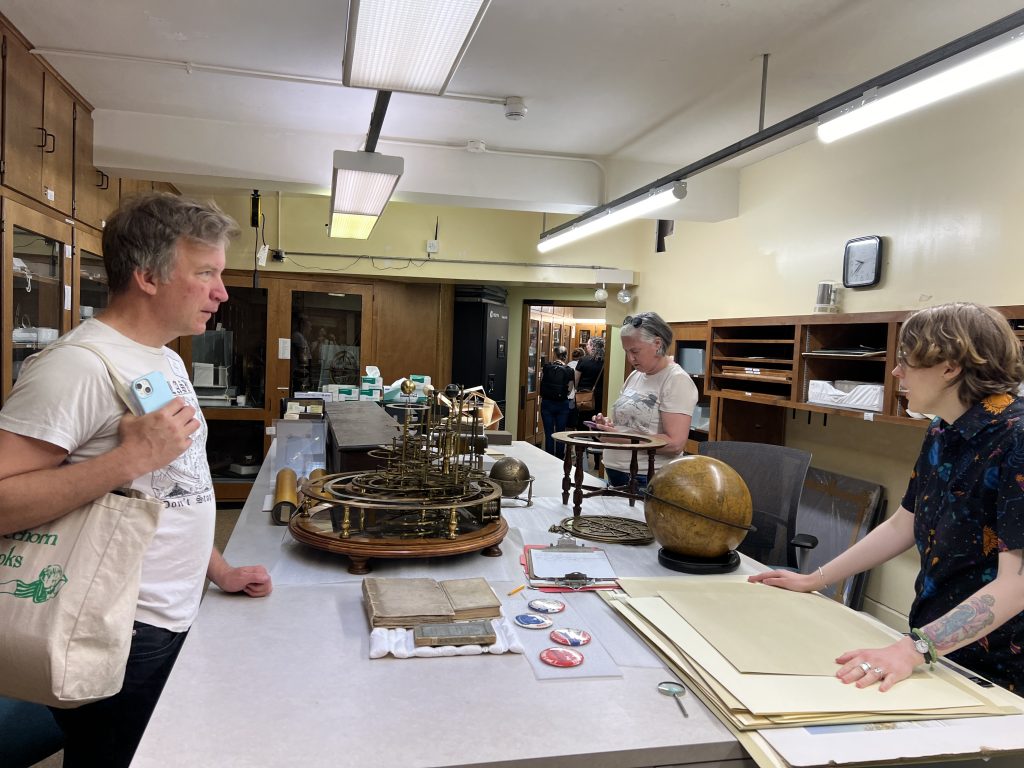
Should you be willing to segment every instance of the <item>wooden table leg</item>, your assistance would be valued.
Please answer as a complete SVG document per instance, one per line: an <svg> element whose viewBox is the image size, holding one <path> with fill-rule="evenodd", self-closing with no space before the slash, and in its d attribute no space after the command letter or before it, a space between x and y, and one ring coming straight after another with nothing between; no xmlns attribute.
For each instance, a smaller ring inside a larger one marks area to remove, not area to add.
<svg viewBox="0 0 1024 768"><path fill-rule="evenodd" d="M655 459L656 449L648 449L648 462L647 483L650 484L653 478L655 467Z"/></svg>
<svg viewBox="0 0 1024 768"><path fill-rule="evenodd" d="M564 457L563 464L564 474L562 482L562 504L567 506L569 498L569 491L572 485L570 477L571 477L573 453L570 445L565 445Z"/></svg>
<svg viewBox="0 0 1024 768"><path fill-rule="evenodd" d="M586 446L580 445L572 446L575 450L576 455L574 480L575 482L573 513L574 517L580 517L581 511L583 497L584 463L586 455Z"/></svg>
<svg viewBox="0 0 1024 768"><path fill-rule="evenodd" d="M631 453L628 488L629 494L629 506L634 508L637 495L637 489L638 483L637 479L638 469L638 450L634 448Z"/></svg>

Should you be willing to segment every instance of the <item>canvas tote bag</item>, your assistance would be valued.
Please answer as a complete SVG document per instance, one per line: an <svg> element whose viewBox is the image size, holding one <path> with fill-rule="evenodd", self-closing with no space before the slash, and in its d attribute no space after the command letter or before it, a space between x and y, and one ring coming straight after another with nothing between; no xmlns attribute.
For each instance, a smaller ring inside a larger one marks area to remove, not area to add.
<svg viewBox="0 0 1024 768"><path fill-rule="evenodd" d="M138 595L142 558L155 532L163 503L130 490L127 495L109 493L55 520L24 531L0 536L0 695L58 707L72 707L114 695L122 687ZM89 345L68 343L89 349L103 359L119 396L124 400L128 395L107 357Z"/></svg>

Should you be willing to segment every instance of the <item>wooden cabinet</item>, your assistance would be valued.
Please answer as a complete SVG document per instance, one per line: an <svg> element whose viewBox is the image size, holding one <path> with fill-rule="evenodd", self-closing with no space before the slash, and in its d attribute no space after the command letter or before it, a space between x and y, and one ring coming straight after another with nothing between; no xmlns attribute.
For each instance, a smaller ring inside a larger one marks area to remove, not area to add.
<svg viewBox="0 0 1024 768"><path fill-rule="evenodd" d="M0 238L2 246L1 295L2 318L0 336L0 402L8 396L25 359L71 328L72 227L64 222L8 199L2 199L3 229Z"/></svg>
<svg viewBox="0 0 1024 768"><path fill-rule="evenodd" d="M4 78L3 184L45 204L66 215L72 215L74 144L73 136L74 98L55 75L46 69L38 58L32 55L23 39L6 29L3 42Z"/></svg>
<svg viewBox="0 0 1024 768"><path fill-rule="evenodd" d="M102 256L102 245L100 237L81 227L76 227L74 233L74 260L72 270L72 308L71 317L73 326L100 313L109 301L109 291L107 275Z"/></svg>
<svg viewBox="0 0 1024 768"><path fill-rule="evenodd" d="M708 324L704 322L674 322L669 324L674 336L674 359L690 376L698 389L698 400L691 422L690 434L685 448L686 453L693 454L698 453L699 443L709 439L712 410L712 401L708 391L706 374L707 368L707 344Z"/></svg>
<svg viewBox="0 0 1024 768"><path fill-rule="evenodd" d="M93 121L90 110L83 104L75 103L75 149L74 218L98 229L102 229L108 216L117 208L119 200L119 179L112 177L95 167L93 160L94 143L93 138Z"/></svg>
<svg viewBox="0 0 1024 768"><path fill-rule="evenodd" d="M265 431L281 413L281 401L298 391L319 390L326 384L355 384L366 365L378 365L386 382L414 373L426 373L441 388L450 381L454 292L451 285L381 281L360 283L339 280L330 276L286 273L261 274L257 288L250 272L232 269L223 274L229 296L203 336L181 338L180 354L189 369L209 427L208 456L218 500L245 500L252 486L252 477L246 475L246 464L263 459L270 442Z"/></svg>
<svg viewBox="0 0 1024 768"><path fill-rule="evenodd" d="M896 344L901 323L909 312L888 312L710 320L708 326L708 392L713 403L709 438L784 443L785 409L833 415L923 427L928 421L908 415L905 397L891 373L896 364ZM1024 306L996 307L1009 319L1024 342ZM823 402L812 391L821 381L838 390L835 401ZM870 395L856 405L846 404L839 394L857 388Z"/></svg>

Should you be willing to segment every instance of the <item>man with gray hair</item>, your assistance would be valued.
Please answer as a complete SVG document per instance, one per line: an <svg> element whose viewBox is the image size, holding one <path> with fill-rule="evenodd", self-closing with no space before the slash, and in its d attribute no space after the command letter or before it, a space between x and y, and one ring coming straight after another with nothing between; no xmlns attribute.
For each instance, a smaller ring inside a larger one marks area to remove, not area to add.
<svg viewBox="0 0 1024 768"><path fill-rule="evenodd" d="M126 413L101 359L89 349L60 343L26 361L15 387L0 413L0 535L20 531L54 520L112 490L129 487L165 502L155 535L144 557L130 653L122 690L113 697L72 709L51 710L66 736L64 768L128 766L188 630L196 616L207 576L222 590L263 597L271 592L270 576L262 566L231 568L213 546L215 499L205 451L207 427L182 359L165 345L182 335L200 334L228 296L222 280L227 242L239 233L236 223L214 206L167 194L152 194L128 200L110 218L103 234L104 261L111 291L108 308L61 339L103 350L124 382L155 372L163 375L175 399L145 416ZM46 488L46 504L39 504L39 489Z"/></svg>

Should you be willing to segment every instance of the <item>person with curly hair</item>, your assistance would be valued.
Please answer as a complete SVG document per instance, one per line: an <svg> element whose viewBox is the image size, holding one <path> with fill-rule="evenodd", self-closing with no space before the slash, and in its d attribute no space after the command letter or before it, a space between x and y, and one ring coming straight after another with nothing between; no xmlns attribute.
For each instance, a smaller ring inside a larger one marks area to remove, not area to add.
<svg viewBox="0 0 1024 768"><path fill-rule="evenodd" d="M916 544L920 562L907 637L884 648L850 650L837 658L839 679L863 688L877 683L882 692L911 675L915 668L943 655L1017 694L1024 690L1024 402L1017 395L1024 373L1020 342L1004 317L994 309L969 303L953 303L917 311L903 323L898 337L897 364L892 373L909 398L909 410L933 416L899 510L846 552L809 574L775 570L751 576L749 580L805 593L886 562Z"/></svg>

